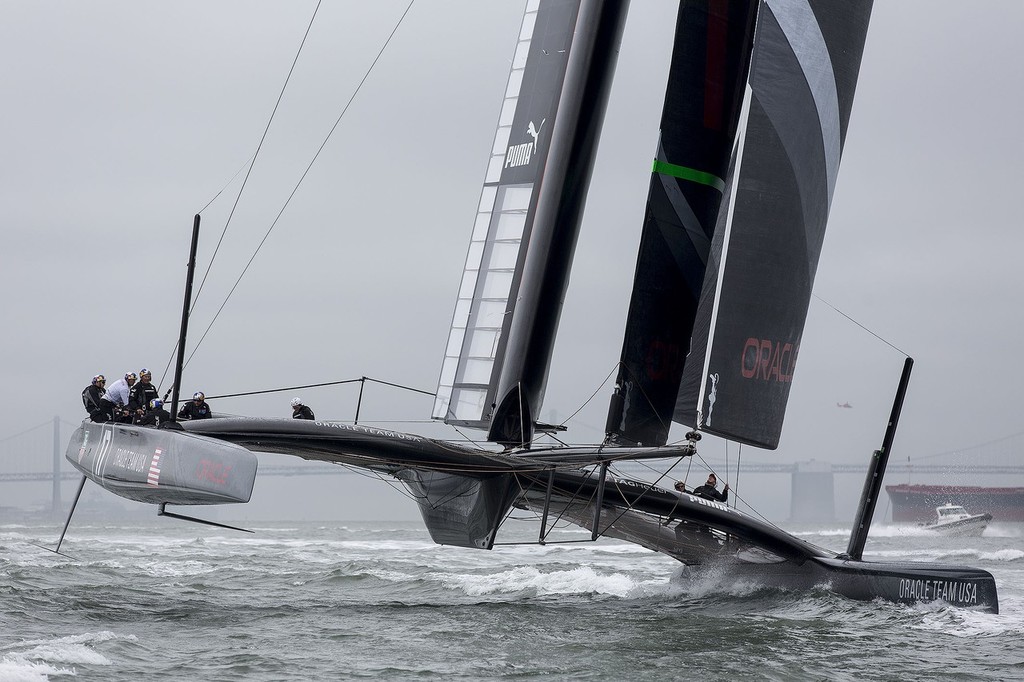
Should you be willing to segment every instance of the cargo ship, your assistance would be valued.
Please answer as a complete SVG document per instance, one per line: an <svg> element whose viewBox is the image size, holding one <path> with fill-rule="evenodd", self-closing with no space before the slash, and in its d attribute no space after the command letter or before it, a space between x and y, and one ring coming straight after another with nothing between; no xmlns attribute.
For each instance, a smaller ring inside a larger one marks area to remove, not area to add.
<svg viewBox="0 0 1024 682"><path fill-rule="evenodd" d="M972 513L987 513L992 515L993 522L1024 522L1024 487L988 487L945 485L922 485L901 484L884 486L892 503L892 522L910 522L921 523L933 520L936 507L945 504L961 505Z"/></svg>

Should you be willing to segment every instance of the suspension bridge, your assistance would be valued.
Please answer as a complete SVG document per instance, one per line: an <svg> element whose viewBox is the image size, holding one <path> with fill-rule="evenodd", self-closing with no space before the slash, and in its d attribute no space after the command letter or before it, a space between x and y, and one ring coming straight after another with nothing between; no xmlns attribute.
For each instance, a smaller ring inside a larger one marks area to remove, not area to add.
<svg viewBox="0 0 1024 682"><path fill-rule="evenodd" d="M79 425L56 417L19 432L0 438L0 510L13 507L62 510L62 484L76 482L82 477L64 457L67 440ZM973 446L915 458L913 462L890 460L886 475L911 477L929 475L958 480L998 480L1000 485L1024 485L1024 466L1019 455L1024 447L1024 432ZM748 461L743 463L742 475L759 474L789 475L791 481L792 517L797 519L806 515L828 515L834 508L834 476L848 474L867 475L867 464L835 464L821 461L785 462ZM277 465L261 462L259 477L281 477L349 475L354 473L346 467L311 462L293 465ZM664 463L644 462L619 463L615 469L621 474L649 481L665 469ZM713 471L729 471L729 462L704 460ZM15 490L28 494L14 495Z"/></svg>

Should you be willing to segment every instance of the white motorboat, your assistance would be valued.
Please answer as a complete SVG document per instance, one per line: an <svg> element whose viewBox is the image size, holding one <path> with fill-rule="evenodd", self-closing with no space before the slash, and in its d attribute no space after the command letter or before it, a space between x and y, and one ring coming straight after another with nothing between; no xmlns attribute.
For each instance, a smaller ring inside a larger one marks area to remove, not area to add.
<svg viewBox="0 0 1024 682"><path fill-rule="evenodd" d="M969 514L963 506L948 503L937 507L935 520L927 524L923 524L926 529L938 532L944 535L962 537L980 537L993 516L989 513L977 514Z"/></svg>

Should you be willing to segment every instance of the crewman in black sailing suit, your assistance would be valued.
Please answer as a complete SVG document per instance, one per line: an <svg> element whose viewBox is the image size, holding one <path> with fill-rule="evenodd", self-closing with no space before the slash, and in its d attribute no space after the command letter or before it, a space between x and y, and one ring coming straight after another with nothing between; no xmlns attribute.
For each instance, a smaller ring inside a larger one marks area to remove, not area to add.
<svg viewBox="0 0 1024 682"><path fill-rule="evenodd" d="M157 388L151 383L152 377L151 373L148 369L142 368L139 373L139 381L131 388L128 406L129 410L133 415L136 421L141 420L149 408L152 401L159 398L159 394Z"/></svg>
<svg viewBox="0 0 1024 682"><path fill-rule="evenodd" d="M94 376L90 385L85 388L82 393L83 404L92 421L102 423L110 420L112 415L105 411L102 399L105 393L105 377L101 374Z"/></svg>
<svg viewBox="0 0 1024 682"><path fill-rule="evenodd" d="M193 396L193 400L185 404L179 409L178 419L204 419L213 417L209 406L205 401L205 394L202 392L196 392Z"/></svg>
<svg viewBox="0 0 1024 682"><path fill-rule="evenodd" d="M692 494L710 500L725 503L728 498L729 484L725 485L723 492L717 491L717 478L715 474L711 472L705 484L694 489Z"/></svg>

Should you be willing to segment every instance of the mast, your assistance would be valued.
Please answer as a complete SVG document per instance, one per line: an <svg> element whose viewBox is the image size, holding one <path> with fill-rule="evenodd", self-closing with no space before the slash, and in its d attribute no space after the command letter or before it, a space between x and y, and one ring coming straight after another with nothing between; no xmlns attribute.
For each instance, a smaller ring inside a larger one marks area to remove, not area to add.
<svg viewBox="0 0 1024 682"><path fill-rule="evenodd" d="M884 437L881 449L874 452L872 457L848 546L846 553L841 558L860 561L861 559L880 490L910 376L914 360L907 356Z"/></svg>
<svg viewBox="0 0 1024 682"><path fill-rule="evenodd" d="M526 445L532 440L543 397L556 332L578 234L629 2L582 2L562 90L559 115L554 122L550 150L541 181L533 230L523 268L523 276L516 304L519 314L513 316L504 364L498 381L488 440L508 445Z"/></svg>
<svg viewBox="0 0 1024 682"><path fill-rule="evenodd" d="M174 380L172 388L172 400L171 419L175 421L178 409L181 378L183 367L189 312L191 306L192 288L195 265L201 215L195 214L194 220L189 259L188 262L182 314L175 367Z"/></svg>

